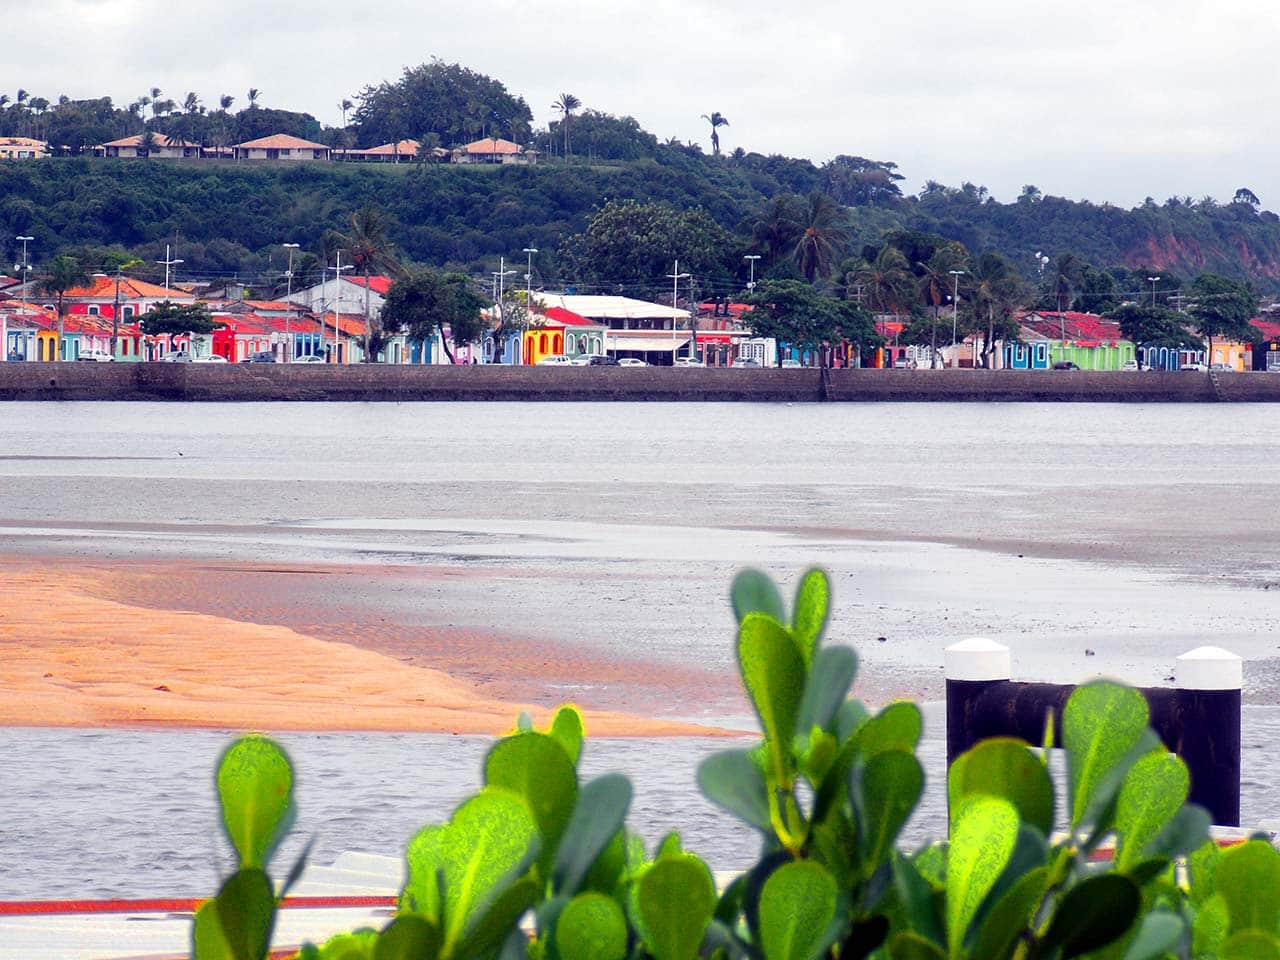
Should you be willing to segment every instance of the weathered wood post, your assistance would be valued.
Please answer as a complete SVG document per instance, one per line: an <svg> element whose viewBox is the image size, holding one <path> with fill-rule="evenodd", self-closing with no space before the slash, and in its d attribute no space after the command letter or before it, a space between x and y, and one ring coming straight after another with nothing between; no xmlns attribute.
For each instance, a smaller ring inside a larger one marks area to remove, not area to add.
<svg viewBox="0 0 1280 960"><path fill-rule="evenodd" d="M1141 688L1150 708L1150 725L1169 750L1180 756L1188 766L1191 780L1190 800L1207 808L1215 825L1239 827L1240 813L1242 658L1218 647L1201 647L1177 657L1175 688ZM947 767L961 754L983 738L1013 735L1034 745L1042 742L1047 714L1053 710L1056 742L1061 742L1060 718L1073 685L1011 681L1011 654L1006 646L984 638L972 638L945 649Z"/></svg>

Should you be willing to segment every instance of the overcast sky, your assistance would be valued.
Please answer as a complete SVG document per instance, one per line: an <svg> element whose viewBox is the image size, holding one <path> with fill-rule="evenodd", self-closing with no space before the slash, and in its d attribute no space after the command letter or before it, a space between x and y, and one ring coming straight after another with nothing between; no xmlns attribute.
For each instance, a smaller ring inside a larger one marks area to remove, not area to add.
<svg viewBox="0 0 1280 960"><path fill-rule="evenodd" d="M759 0L650 0L640 3L599 0L480 0L446 3L399 0L357 4L320 0L290 5L271 0L4 0L7 33L0 93L24 88L45 98L109 95L122 106L156 85L178 102L192 89L208 104L230 92L241 109L249 86L262 90L261 105L311 112L328 125L340 122L339 101L434 56L490 74L527 100L539 126L552 118L550 104L561 91L572 92L588 107L633 117L660 138L709 141L703 114L718 110L731 121L721 132L722 146L826 160L841 152L898 162L909 193L931 178L952 186L970 179L1008 202L1029 182L1047 193L1127 206L1172 195L1229 199L1238 187L1249 186L1268 208L1280 209L1280 164L1275 46L1280 37L1280 13L1270 0L1067 0L985 0L863 4L817 0L797 6Z"/></svg>

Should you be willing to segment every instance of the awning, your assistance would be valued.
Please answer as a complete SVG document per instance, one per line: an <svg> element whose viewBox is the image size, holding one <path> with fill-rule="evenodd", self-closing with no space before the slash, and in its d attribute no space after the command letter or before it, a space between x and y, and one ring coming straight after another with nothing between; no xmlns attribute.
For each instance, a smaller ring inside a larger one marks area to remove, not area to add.
<svg viewBox="0 0 1280 960"><path fill-rule="evenodd" d="M689 334L681 333L674 337L657 335L639 337L608 335L607 340L607 347L608 351L635 352L645 352L656 351L669 352L685 346L689 343Z"/></svg>

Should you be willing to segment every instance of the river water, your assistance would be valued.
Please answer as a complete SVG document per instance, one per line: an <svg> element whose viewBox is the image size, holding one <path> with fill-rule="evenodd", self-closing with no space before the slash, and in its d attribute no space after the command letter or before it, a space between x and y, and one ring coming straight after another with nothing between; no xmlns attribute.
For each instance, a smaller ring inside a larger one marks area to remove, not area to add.
<svg viewBox="0 0 1280 960"><path fill-rule="evenodd" d="M672 693L654 712L700 720L749 721L734 675L726 586L738 567L758 564L788 583L809 564L826 566L836 586L830 641L855 645L861 656L860 692L873 702L904 694L935 703L940 695L942 647L973 634L1009 644L1018 678L1066 680L1103 672L1147 684L1163 680L1179 652L1211 642L1246 657L1245 822L1272 816L1280 574L1273 515L1280 491L1280 436L1272 428L1276 408L1262 405L243 404L8 404L0 457L0 554L359 564L460 573L429 590L371 589L358 602L405 622L459 626L704 673L706 691ZM215 732L72 731L19 728L0 731L0 749L11 772L0 785L1 896L205 894L221 868L210 772L227 735ZM314 832L319 862L347 848L394 852L418 825L442 818L476 782L483 739L416 735L291 734L284 737L300 768L299 843ZM738 866L755 847L700 799L692 782L698 759L724 742L596 740L584 759L591 770L626 769L638 785L633 825L654 839L674 825L721 870ZM941 729L930 721L923 751L933 784L941 782ZM942 822L936 785L913 829L918 837ZM616 707L622 693L588 687L563 694Z"/></svg>

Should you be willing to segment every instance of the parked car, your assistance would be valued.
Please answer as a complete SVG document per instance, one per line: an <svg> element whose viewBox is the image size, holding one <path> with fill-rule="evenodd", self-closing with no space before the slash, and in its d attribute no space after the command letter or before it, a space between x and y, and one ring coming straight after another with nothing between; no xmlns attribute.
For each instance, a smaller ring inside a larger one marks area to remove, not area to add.
<svg viewBox="0 0 1280 960"><path fill-rule="evenodd" d="M1081 368L1075 363L1071 361L1058 361L1053 363L1052 370L1080 370Z"/></svg>
<svg viewBox="0 0 1280 960"><path fill-rule="evenodd" d="M646 361L636 358L621 358L617 361L619 366L641 367L646 367L650 365Z"/></svg>
<svg viewBox="0 0 1280 960"><path fill-rule="evenodd" d="M1139 362L1135 359L1131 359L1123 362L1121 369L1124 372L1136 372L1140 370Z"/></svg>
<svg viewBox="0 0 1280 960"><path fill-rule="evenodd" d="M572 364L572 358L564 355L550 355L538 361L536 365L543 366L563 366Z"/></svg>
<svg viewBox="0 0 1280 960"><path fill-rule="evenodd" d="M1235 372L1235 367L1228 363L1222 362L1215 362L1210 367L1211 370L1215 372Z"/></svg>
<svg viewBox="0 0 1280 960"><path fill-rule="evenodd" d="M256 351L251 353L240 362L246 363L272 363L276 362L275 354L269 350L264 351Z"/></svg>
<svg viewBox="0 0 1280 960"><path fill-rule="evenodd" d="M802 364L798 360L791 358L782 359L781 366L783 368L802 368Z"/></svg>
<svg viewBox="0 0 1280 960"><path fill-rule="evenodd" d="M169 352L159 359L163 362L191 362L191 355L185 350L178 350Z"/></svg>
<svg viewBox="0 0 1280 960"><path fill-rule="evenodd" d="M738 368L762 368L763 364L758 360L754 358L739 358L733 362L733 367Z"/></svg>
<svg viewBox="0 0 1280 960"><path fill-rule="evenodd" d="M674 366L679 367L694 367L701 368L706 366L699 358L679 357L674 360Z"/></svg>
<svg viewBox="0 0 1280 960"><path fill-rule="evenodd" d="M322 356L314 354L308 354L296 358L294 362L299 363L324 363L326 359Z"/></svg>
<svg viewBox="0 0 1280 960"><path fill-rule="evenodd" d="M216 354L196 356L190 359L192 363L227 363L226 357Z"/></svg>
<svg viewBox="0 0 1280 960"><path fill-rule="evenodd" d="M1206 372L1208 368L1205 364L1196 362L1188 362L1180 365L1179 371L1200 372Z"/></svg>
<svg viewBox="0 0 1280 960"><path fill-rule="evenodd" d="M597 355L593 355L588 358L587 366L620 366L620 362L615 358L611 356Z"/></svg>
<svg viewBox="0 0 1280 960"><path fill-rule="evenodd" d="M98 349L88 349L79 353L78 361L95 362L114 362L115 358L111 354L104 350Z"/></svg>

